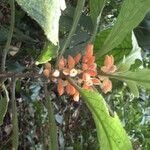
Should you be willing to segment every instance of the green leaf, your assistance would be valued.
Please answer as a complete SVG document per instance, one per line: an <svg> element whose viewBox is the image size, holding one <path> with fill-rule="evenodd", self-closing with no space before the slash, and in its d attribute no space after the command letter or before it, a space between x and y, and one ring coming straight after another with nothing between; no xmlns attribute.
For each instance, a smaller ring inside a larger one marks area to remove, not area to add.
<svg viewBox="0 0 150 150"><path fill-rule="evenodd" d="M90 12L93 23L93 24L97 23L97 20L100 15L101 15L101 11L102 11L105 4L106 0L90 0Z"/></svg>
<svg viewBox="0 0 150 150"><path fill-rule="evenodd" d="M0 127L3 123L3 120L6 114L8 106L9 98L8 93L5 87L3 87L5 95L5 97L0 96Z"/></svg>
<svg viewBox="0 0 150 150"><path fill-rule="evenodd" d="M119 65L118 63L118 72L122 72L127 71L131 68L131 65L134 70L134 68L136 69L142 65L142 62L141 49L139 46L135 36L133 32L132 34L132 49L128 56L124 56L123 61L120 61Z"/></svg>
<svg viewBox="0 0 150 150"><path fill-rule="evenodd" d="M102 46L103 47L99 47L100 50L98 51L96 55L99 56L101 56L105 54L116 47L121 43L128 33L130 33L141 21L144 17L146 13L150 10L150 0L125 0L120 11L119 15L117 19L117 21L111 31L111 32L107 38Z"/></svg>
<svg viewBox="0 0 150 150"><path fill-rule="evenodd" d="M65 1L63 0L43 0L16 0L17 2L28 14L30 16L39 23L39 24L43 29L48 39L49 40L55 45L57 45L58 41L59 25L59 19L61 14L61 10L64 10L66 6L65 5Z"/></svg>
<svg viewBox="0 0 150 150"><path fill-rule="evenodd" d="M125 83L126 82L131 92L132 92L134 96L138 98L139 97L139 93L138 88L135 82L133 81L127 81L126 79Z"/></svg>
<svg viewBox="0 0 150 150"><path fill-rule="evenodd" d="M136 85L144 87L150 89L150 76L149 78L150 73L150 69L139 69L133 72L131 71L121 72L115 73L115 74L110 76L113 78L115 78L119 80L128 81L133 81Z"/></svg>
<svg viewBox="0 0 150 150"><path fill-rule="evenodd" d="M42 64L47 62L51 60L51 59L57 55L58 50L58 46L53 45L51 42L46 42L42 51L37 61L36 60L36 65Z"/></svg>
<svg viewBox="0 0 150 150"><path fill-rule="evenodd" d="M132 33L128 34L122 42L115 48L110 52L106 53L109 55L113 55L115 58L115 63L118 63L122 61L120 60L122 60L124 56L128 56L130 53L132 49L132 38L131 34ZM110 33L111 32L111 28L107 28L109 29L106 29L102 31L98 34L94 43L94 53L97 53L95 54L97 61L98 65L103 65L105 55L102 57L98 57L100 56L96 54L98 53L100 48L103 44L107 37Z"/></svg>
<svg viewBox="0 0 150 150"><path fill-rule="evenodd" d="M130 67L133 63L134 64L136 59L142 60L141 52L141 48L139 46L136 38L133 32L132 34L132 50L128 56L124 58L123 62L120 62L120 64L124 63L129 65Z"/></svg>
<svg viewBox="0 0 150 150"><path fill-rule="evenodd" d="M102 96L98 93L93 91L83 90L80 91L80 92L92 114L96 125L99 143L100 143L100 150L132 150L131 142L130 141L124 129L123 128L121 123L116 113L115 112L114 117L110 116L106 103Z"/></svg>
<svg viewBox="0 0 150 150"><path fill-rule="evenodd" d="M62 34L69 32L71 28L73 23L73 19L75 11L75 7L68 5L64 12L63 13L60 18L60 32L64 33ZM91 17L86 15L87 14L82 13L84 14L81 14L79 22L79 25L77 27L77 31L78 33L82 31L90 33L93 31L93 25Z"/></svg>

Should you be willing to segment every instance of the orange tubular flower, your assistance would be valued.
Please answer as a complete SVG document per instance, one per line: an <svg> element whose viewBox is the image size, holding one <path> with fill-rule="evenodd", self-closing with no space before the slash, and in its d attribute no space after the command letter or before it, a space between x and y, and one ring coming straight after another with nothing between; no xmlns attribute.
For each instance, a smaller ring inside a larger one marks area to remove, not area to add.
<svg viewBox="0 0 150 150"><path fill-rule="evenodd" d="M67 94L72 95L74 95L76 92L76 90L69 82L66 87L66 90Z"/></svg>
<svg viewBox="0 0 150 150"><path fill-rule="evenodd" d="M79 101L79 92L77 90L73 97L73 100L77 102Z"/></svg>
<svg viewBox="0 0 150 150"><path fill-rule="evenodd" d="M63 80L59 79L58 80L57 90L60 96L63 95L64 91Z"/></svg>
<svg viewBox="0 0 150 150"><path fill-rule="evenodd" d="M50 75L50 71L48 69L44 69L43 72L44 76L48 78Z"/></svg>
<svg viewBox="0 0 150 150"><path fill-rule="evenodd" d="M74 58L75 64L78 64L81 59L81 54L79 52Z"/></svg>
<svg viewBox="0 0 150 150"><path fill-rule="evenodd" d="M66 59L63 58L65 57L62 57L59 62L58 65L59 70L61 70L65 67L66 63Z"/></svg>
<svg viewBox="0 0 150 150"><path fill-rule="evenodd" d="M93 44L88 44L86 48L86 53L85 57L87 58L91 58L93 55L93 47L94 49Z"/></svg>
<svg viewBox="0 0 150 150"><path fill-rule="evenodd" d="M70 70L74 68L75 66L75 61L73 57L69 55L68 58L68 67Z"/></svg>
<svg viewBox="0 0 150 150"><path fill-rule="evenodd" d="M111 91L112 89L112 83L109 79L105 79L103 82L102 86L102 90L105 94Z"/></svg>
<svg viewBox="0 0 150 150"><path fill-rule="evenodd" d="M51 64L50 63L46 63L44 67L43 73L45 76L45 77L49 78L51 71Z"/></svg>
<svg viewBox="0 0 150 150"><path fill-rule="evenodd" d="M110 74L114 73L117 69L117 68L114 64L114 58L111 54L111 56L106 55L104 62L104 66L101 67L101 70L105 73Z"/></svg>

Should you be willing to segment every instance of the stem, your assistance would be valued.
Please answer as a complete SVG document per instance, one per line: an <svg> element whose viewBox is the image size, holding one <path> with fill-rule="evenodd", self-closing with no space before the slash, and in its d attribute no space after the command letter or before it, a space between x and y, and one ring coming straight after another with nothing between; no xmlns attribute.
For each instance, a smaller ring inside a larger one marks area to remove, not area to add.
<svg viewBox="0 0 150 150"><path fill-rule="evenodd" d="M101 14L105 5L105 0L104 0L101 5L100 10L100 12L98 16L97 17L97 18L93 24L94 24L94 26L93 33L89 41L89 43L93 43L97 34L98 29L101 17Z"/></svg>
<svg viewBox="0 0 150 150"><path fill-rule="evenodd" d="M43 76L43 74L38 74L34 72L21 73L7 72L4 72L0 73L0 78L42 78Z"/></svg>
<svg viewBox="0 0 150 150"><path fill-rule="evenodd" d="M50 140L49 145L49 150L58 150L58 146L57 133L57 128L55 120L54 112L51 101L51 98L47 88L47 84L45 81L44 86L44 88L46 103L47 108L48 112L49 128L49 136Z"/></svg>
<svg viewBox="0 0 150 150"><path fill-rule="evenodd" d="M15 97L15 91L16 83L16 79L13 78L12 80L11 89L11 95L12 109L12 123L13 127L12 140L12 146L13 150L17 150L18 149L19 135L18 122L17 113L17 109Z"/></svg>
<svg viewBox="0 0 150 150"><path fill-rule="evenodd" d="M89 43L93 43L97 34L98 29L101 16L101 12L100 14L97 18L97 20L94 27L93 33L89 41Z"/></svg>
<svg viewBox="0 0 150 150"><path fill-rule="evenodd" d="M70 42L72 37L76 30L80 17L81 16L85 1L86 0L78 0L77 6L74 14L74 19L72 27L69 33L68 37L65 42L63 46L61 51L60 52L57 63L56 62L56 66L63 55Z"/></svg>
<svg viewBox="0 0 150 150"><path fill-rule="evenodd" d="M7 54L8 53L12 38L13 34L14 27L15 21L15 5L14 0L10 0L11 15L11 20L9 32L6 44L2 54L2 58L1 69L2 72L5 71L5 67Z"/></svg>

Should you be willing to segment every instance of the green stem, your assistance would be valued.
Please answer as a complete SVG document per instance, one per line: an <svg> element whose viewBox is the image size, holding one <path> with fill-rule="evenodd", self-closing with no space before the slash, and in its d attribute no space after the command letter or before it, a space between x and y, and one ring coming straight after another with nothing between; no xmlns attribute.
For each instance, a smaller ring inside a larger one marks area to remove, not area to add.
<svg viewBox="0 0 150 150"><path fill-rule="evenodd" d="M56 125L54 113L51 101L51 98L49 93L47 89L47 84L45 81L44 86L44 88L46 103L48 113L49 127L49 136L50 140L49 145L49 150L56 150L60 149L58 147L57 132L57 127Z"/></svg>
<svg viewBox="0 0 150 150"><path fill-rule="evenodd" d="M3 51L1 65L1 70L2 72L5 71L5 67L7 54L8 53L12 38L14 29L15 19L15 4L14 0L10 0L11 15L11 20L10 27L7 40L5 47Z"/></svg>
<svg viewBox="0 0 150 150"><path fill-rule="evenodd" d="M105 2L107 1L104 0L101 4L100 10L98 11L100 11L99 15L98 15L96 20L95 20L93 24L94 24L93 34L92 35L89 41L89 43L93 43L97 34L98 28L100 23L101 15L102 12L105 5Z"/></svg>
<svg viewBox="0 0 150 150"><path fill-rule="evenodd" d="M12 140L12 146L13 150L17 150L18 148L19 134L18 124L17 111L16 101L15 98L16 100L15 95L15 91L16 83L16 79L13 78L12 80L11 91L11 96L12 110L12 123L13 127Z"/></svg>
<svg viewBox="0 0 150 150"><path fill-rule="evenodd" d="M81 16L85 1L86 0L78 0L77 6L74 14L74 19L72 27L66 40L63 46L61 51L60 52L58 60L56 64L56 66L63 55L70 42L72 37L76 30L80 17Z"/></svg>
<svg viewBox="0 0 150 150"><path fill-rule="evenodd" d="M100 14L97 19L97 23L96 21L94 28L93 33L89 41L89 43L93 43L97 34L98 29L101 16L101 14Z"/></svg>

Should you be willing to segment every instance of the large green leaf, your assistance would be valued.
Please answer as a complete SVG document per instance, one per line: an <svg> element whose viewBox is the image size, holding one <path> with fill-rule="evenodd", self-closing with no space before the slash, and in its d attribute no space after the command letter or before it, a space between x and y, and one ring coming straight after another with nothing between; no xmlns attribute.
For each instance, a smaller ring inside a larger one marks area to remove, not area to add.
<svg viewBox="0 0 150 150"><path fill-rule="evenodd" d="M101 11L102 11L105 4L106 0L90 0L90 12L93 23L93 24L97 23L97 20L100 15L101 15Z"/></svg>
<svg viewBox="0 0 150 150"><path fill-rule="evenodd" d="M150 89L150 69L139 69L133 72L131 71L121 72L116 73L113 75L110 76L112 77L120 80L127 81L131 81L135 83L136 85L144 87Z"/></svg>
<svg viewBox="0 0 150 150"><path fill-rule="evenodd" d="M42 64L47 62L51 60L51 59L57 55L58 50L58 46L53 45L51 42L46 42L42 51L37 61L36 60L36 65Z"/></svg>
<svg viewBox="0 0 150 150"><path fill-rule="evenodd" d="M28 0L16 0L18 3L28 14L30 16L38 22L45 32L46 35L49 40L55 45L57 45L58 41L59 22L59 19L61 14L61 10L64 10L65 8L65 1L63 0Z"/></svg>
<svg viewBox="0 0 150 150"><path fill-rule="evenodd" d="M9 98L8 93L5 87L3 85L4 93L5 93L5 97L0 96L0 125L4 124L3 123L3 120L6 114L8 106Z"/></svg>
<svg viewBox="0 0 150 150"><path fill-rule="evenodd" d="M106 103L102 96L98 93L93 91L83 90L80 91L80 92L92 114L96 125L99 143L100 143L100 150L132 150L131 142L130 141L125 131L122 126L122 125L116 113L114 113L114 117L110 116Z"/></svg>
<svg viewBox="0 0 150 150"><path fill-rule="evenodd" d="M117 21L113 28L112 28L111 32L107 38L102 46L103 47L99 47L100 50L98 51L96 55L99 56L101 56L105 54L114 48L118 45L119 45L129 32L131 32L141 21L144 17L146 13L150 10L150 0L125 0L120 11L119 16L118 15Z"/></svg>

